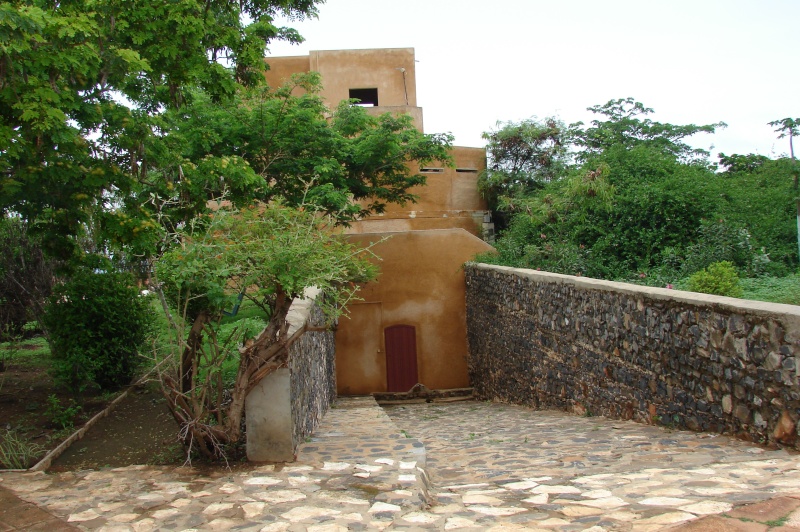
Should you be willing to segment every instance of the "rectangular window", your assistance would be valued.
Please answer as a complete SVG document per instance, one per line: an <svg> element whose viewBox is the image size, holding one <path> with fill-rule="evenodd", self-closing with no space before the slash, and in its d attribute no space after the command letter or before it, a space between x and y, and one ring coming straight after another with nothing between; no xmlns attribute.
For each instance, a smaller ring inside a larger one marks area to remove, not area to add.
<svg viewBox="0 0 800 532"><path fill-rule="evenodd" d="M477 169L473 168L457 168L456 171L458 173L477 173Z"/></svg>
<svg viewBox="0 0 800 532"><path fill-rule="evenodd" d="M369 107L378 106L378 88L362 88L360 89L349 89L349 98L351 99L358 100L357 105L365 107Z"/></svg>
<svg viewBox="0 0 800 532"><path fill-rule="evenodd" d="M444 169L443 168L431 167L424 167L420 169L421 174L422 173L443 173Z"/></svg>

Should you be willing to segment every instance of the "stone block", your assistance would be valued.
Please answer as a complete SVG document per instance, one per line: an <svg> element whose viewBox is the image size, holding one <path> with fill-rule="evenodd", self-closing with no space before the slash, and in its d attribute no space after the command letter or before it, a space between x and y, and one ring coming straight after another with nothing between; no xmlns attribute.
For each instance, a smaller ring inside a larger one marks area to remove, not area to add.
<svg viewBox="0 0 800 532"><path fill-rule="evenodd" d="M763 364L763 367L768 370L771 371L781 368L784 358L781 354L772 350L767 356Z"/></svg>
<svg viewBox="0 0 800 532"><path fill-rule="evenodd" d="M281 368L264 378L247 396L246 407L247 439L246 448L248 460L258 462L272 461L279 462L294 461L293 422L291 403L291 376L288 368Z"/></svg>
<svg viewBox="0 0 800 532"><path fill-rule="evenodd" d="M783 410L773 431L773 437L776 442L787 445L792 445L797 441L796 421L788 410Z"/></svg>
<svg viewBox="0 0 800 532"><path fill-rule="evenodd" d="M749 409L745 406L739 403L734 409L733 415L740 421L746 424L750 422L751 417L751 413Z"/></svg>

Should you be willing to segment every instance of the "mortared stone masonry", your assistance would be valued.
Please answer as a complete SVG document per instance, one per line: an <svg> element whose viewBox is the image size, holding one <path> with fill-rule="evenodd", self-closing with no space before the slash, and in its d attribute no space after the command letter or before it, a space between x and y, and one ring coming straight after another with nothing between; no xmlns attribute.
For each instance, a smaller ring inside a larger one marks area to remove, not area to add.
<svg viewBox="0 0 800 532"><path fill-rule="evenodd" d="M466 297L470 379L479 397L543 408L555 407L578 413L626 419L690 429L733 434L753 441L797 447L797 421L800 417L800 389L798 378L800 347L800 307L751 301L482 264L466 265Z"/></svg>

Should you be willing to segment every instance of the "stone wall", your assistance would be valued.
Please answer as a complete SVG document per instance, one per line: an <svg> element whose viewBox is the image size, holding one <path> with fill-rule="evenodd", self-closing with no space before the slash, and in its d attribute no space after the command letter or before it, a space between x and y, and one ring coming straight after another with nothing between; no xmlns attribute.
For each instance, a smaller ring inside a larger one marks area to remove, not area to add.
<svg viewBox="0 0 800 532"><path fill-rule="evenodd" d="M304 331L304 325L317 326L324 324L324 317L319 307L313 303L317 291L307 291L305 299L294 301L287 317L290 324L289 336L296 339L290 348L288 367L279 369L268 375L252 389L246 398L247 454L249 460L259 462L266 461L283 462L294 461L299 444L314 431L336 396L335 357L335 344L333 331Z"/></svg>
<svg viewBox="0 0 800 532"><path fill-rule="evenodd" d="M289 362L291 377L290 387L291 391L293 426L293 440L294 450L308 436L314 431L336 397L335 356L335 342L333 330L323 332L306 332L291 346ZM314 305L308 318L312 326L320 326L324 324L324 317L320 309Z"/></svg>
<svg viewBox="0 0 800 532"><path fill-rule="evenodd" d="M541 407L558 407L581 414L629 419L697 430L730 433L756 441L796 446L800 399L798 380L800 349L800 307L751 301L480 264L468 264L466 268L470 379L477 393L484 398Z"/></svg>

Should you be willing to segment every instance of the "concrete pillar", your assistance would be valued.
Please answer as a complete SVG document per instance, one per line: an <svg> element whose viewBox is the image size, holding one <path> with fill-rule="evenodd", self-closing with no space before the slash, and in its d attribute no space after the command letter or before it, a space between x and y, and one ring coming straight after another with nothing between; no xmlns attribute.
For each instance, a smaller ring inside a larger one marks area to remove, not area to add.
<svg viewBox="0 0 800 532"><path fill-rule="evenodd" d="M272 461L277 462L290 462L294 460L292 403L291 398L291 371L287 368L281 368L265 377L246 397L246 419L247 433L246 450L248 460L256 462Z"/></svg>

